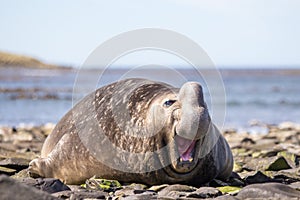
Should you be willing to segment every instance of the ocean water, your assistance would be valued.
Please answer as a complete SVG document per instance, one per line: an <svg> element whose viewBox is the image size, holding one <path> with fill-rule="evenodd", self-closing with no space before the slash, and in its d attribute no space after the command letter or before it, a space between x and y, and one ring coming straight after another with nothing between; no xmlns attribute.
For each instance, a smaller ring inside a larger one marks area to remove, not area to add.
<svg viewBox="0 0 300 200"><path fill-rule="evenodd" d="M206 79L215 80L215 78L210 71L203 71L200 76L195 70L187 69L179 69L175 70L165 69L144 69L140 70L116 69L107 71L95 70L49 70L14 68L0 68L0 125L4 125L17 126L21 124L31 124L36 125L48 123L57 123L76 101L94 89L101 86L120 79L131 77L139 77L163 81L174 85L178 87L188 80L200 82L203 85L205 98L208 103L209 109L213 106L210 102L211 95L209 87L215 87L206 83ZM241 129L250 129L250 122L257 121L268 124L276 124L285 121L291 121L300 124L300 71L296 70L224 70L219 70L224 86L226 97L220 97L221 100L225 99L225 105L226 111L224 125L225 129L233 127ZM217 116L212 115L213 120Z"/></svg>

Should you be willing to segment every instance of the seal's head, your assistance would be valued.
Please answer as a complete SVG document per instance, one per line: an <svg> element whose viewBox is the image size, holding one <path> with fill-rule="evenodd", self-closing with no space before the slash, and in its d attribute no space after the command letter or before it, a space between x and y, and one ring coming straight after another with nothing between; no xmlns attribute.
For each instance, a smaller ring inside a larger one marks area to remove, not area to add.
<svg viewBox="0 0 300 200"><path fill-rule="evenodd" d="M156 132L163 130L164 135L163 139L165 144L170 144L170 147L166 156L170 159L172 164L168 168L170 173L174 176L190 173L196 168L200 155L201 143L208 132L211 121L207 107L204 101L202 88L200 84L195 82L187 82L179 89L174 89L171 91L159 96L154 101L153 105L150 109L152 110L149 120L150 126L154 128Z"/></svg>

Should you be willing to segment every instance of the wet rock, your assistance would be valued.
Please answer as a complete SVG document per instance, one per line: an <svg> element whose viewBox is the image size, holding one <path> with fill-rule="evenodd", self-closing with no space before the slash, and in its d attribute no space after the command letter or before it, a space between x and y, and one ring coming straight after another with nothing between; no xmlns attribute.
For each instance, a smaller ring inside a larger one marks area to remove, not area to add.
<svg viewBox="0 0 300 200"><path fill-rule="evenodd" d="M1 174L0 179L0 189L1 199L6 200L4 199L10 200L8 199L21 200L26 199L30 200L30 199L34 200L35 199L45 200L58 199L45 192L39 190L33 187L30 187L24 184L20 183L9 177Z"/></svg>
<svg viewBox="0 0 300 200"><path fill-rule="evenodd" d="M247 186L240 191L237 196L238 199L247 199L245 198L252 199L257 198L264 199L262 198L268 199L272 198L281 199L288 199L299 198L300 196L300 191L298 191L286 185L278 183L266 183L262 184L254 184Z"/></svg>
<svg viewBox="0 0 300 200"><path fill-rule="evenodd" d="M197 188L191 186L185 185L176 184L174 185L170 185L158 192L158 197L161 198L168 197L172 197L176 198L185 197L187 194L187 192L193 192L197 190Z"/></svg>
<svg viewBox="0 0 300 200"><path fill-rule="evenodd" d="M23 170L21 169L26 169L29 165L30 160L29 160L22 158L8 158L0 161L0 166L9 168L14 169L18 171Z"/></svg>
<svg viewBox="0 0 300 200"><path fill-rule="evenodd" d="M232 173L228 180L226 181L229 186L235 186L240 187L245 185L244 179L243 181L242 179L237 173L233 172Z"/></svg>
<svg viewBox="0 0 300 200"><path fill-rule="evenodd" d="M215 179L213 180L209 183L209 186L213 187L228 186L228 183L221 180Z"/></svg>
<svg viewBox="0 0 300 200"><path fill-rule="evenodd" d="M262 183L270 182L274 181L273 182L275 181L271 178L262 173L262 172L259 171L257 172L253 175L247 176L245 179L246 184Z"/></svg>
<svg viewBox="0 0 300 200"><path fill-rule="evenodd" d="M187 195L187 197L194 198L214 198L218 196L222 195L222 192L215 188L211 187L200 187L200 188L193 192Z"/></svg>
<svg viewBox="0 0 300 200"><path fill-rule="evenodd" d="M62 183L60 180L52 178L38 178L37 180L36 178L36 182L33 186L43 191L50 193L54 193L67 190L70 190L70 188ZM27 180L29 179L24 179Z"/></svg>

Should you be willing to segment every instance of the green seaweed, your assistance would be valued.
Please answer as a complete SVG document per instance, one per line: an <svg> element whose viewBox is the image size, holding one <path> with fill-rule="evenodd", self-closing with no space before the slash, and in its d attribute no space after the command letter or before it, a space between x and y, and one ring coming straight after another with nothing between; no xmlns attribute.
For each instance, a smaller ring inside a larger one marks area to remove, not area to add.
<svg viewBox="0 0 300 200"><path fill-rule="evenodd" d="M221 191L223 195L224 194L226 193L229 194L235 194L239 192L242 188L241 187L231 186L224 186L222 187L217 187L217 189Z"/></svg>
<svg viewBox="0 0 300 200"><path fill-rule="evenodd" d="M115 190L122 187L120 183L116 180L98 179L93 177L87 180L86 179L86 183L81 185L83 187L87 189L100 190L108 191Z"/></svg>

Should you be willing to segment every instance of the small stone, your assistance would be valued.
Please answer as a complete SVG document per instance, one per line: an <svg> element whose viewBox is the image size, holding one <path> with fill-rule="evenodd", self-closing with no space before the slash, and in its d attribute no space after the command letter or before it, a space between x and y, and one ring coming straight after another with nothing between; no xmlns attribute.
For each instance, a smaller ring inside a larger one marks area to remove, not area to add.
<svg viewBox="0 0 300 200"><path fill-rule="evenodd" d="M229 128L225 130L224 129L223 134L233 134L237 133L237 129L231 128L229 130Z"/></svg>
<svg viewBox="0 0 300 200"><path fill-rule="evenodd" d="M292 122L283 122L279 124L278 127L280 130L293 130L295 128L295 124Z"/></svg>
<svg viewBox="0 0 300 200"><path fill-rule="evenodd" d="M118 190L114 193L116 196L123 197L132 195L136 194L134 192L135 190L131 188L127 187L129 188L126 187L125 188Z"/></svg>
<svg viewBox="0 0 300 200"><path fill-rule="evenodd" d="M200 188L196 190L197 191L191 193L187 195L187 197L196 198L214 198L218 196L222 195L222 192L220 191L216 188L210 187L200 187Z"/></svg>
<svg viewBox="0 0 300 200"><path fill-rule="evenodd" d="M245 138L240 142L244 145L251 145L256 143L254 140L248 137Z"/></svg>
<svg viewBox="0 0 300 200"><path fill-rule="evenodd" d="M144 190L148 187L147 186L143 184L133 183L132 184L124 186L125 187L131 188L135 190Z"/></svg>
<svg viewBox="0 0 300 200"><path fill-rule="evenodd" d="M177 198L182 197L188 195L185 193L190 192L192 192L197 190L197 188L191 186L176 184L175 185L171 185L165 188L158 192L158 196L161 197L173 197Z"/></svg>

